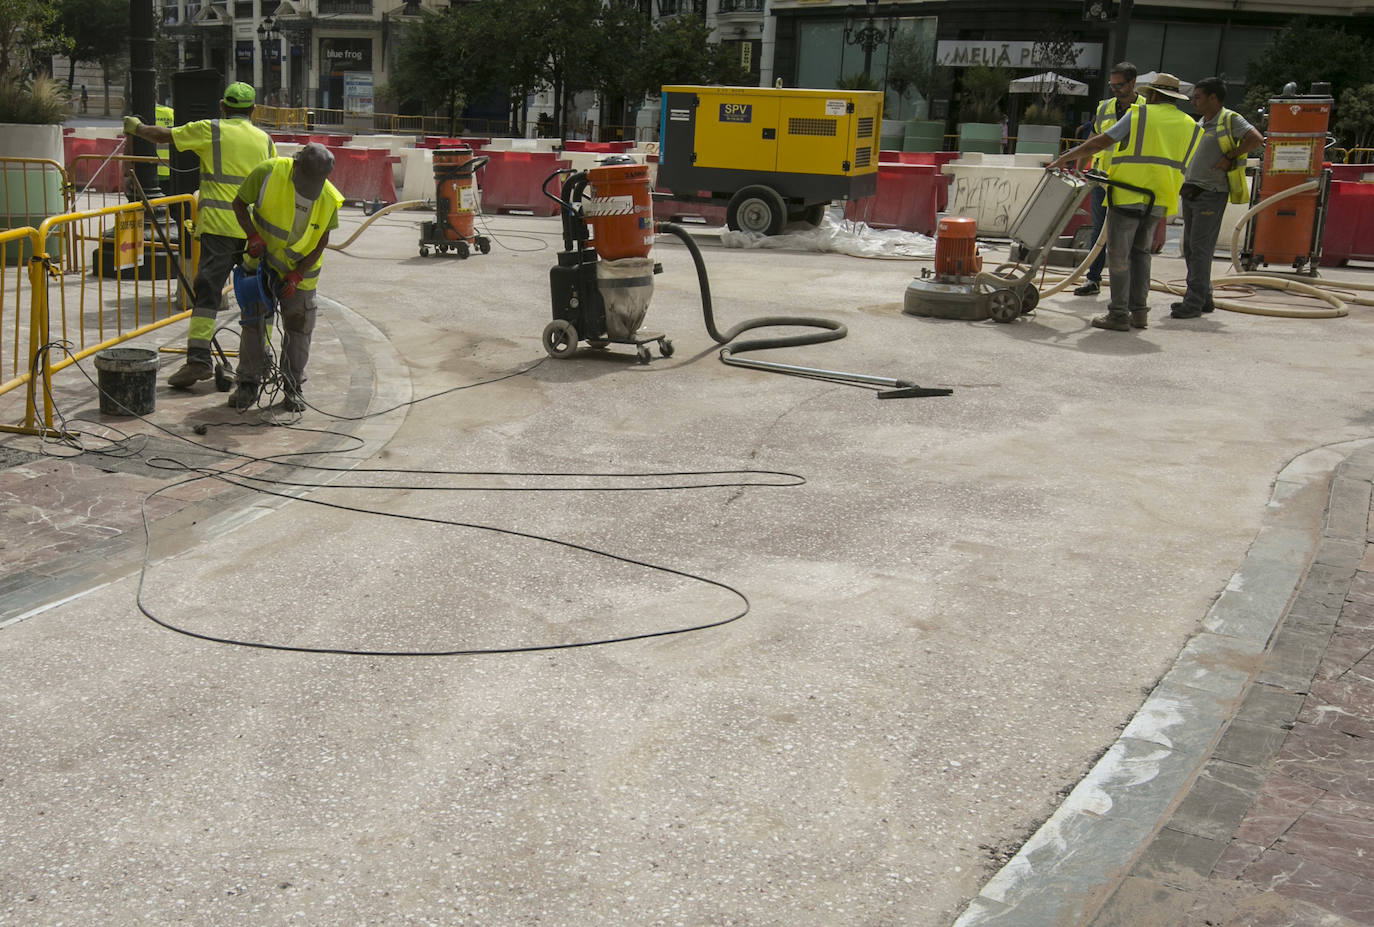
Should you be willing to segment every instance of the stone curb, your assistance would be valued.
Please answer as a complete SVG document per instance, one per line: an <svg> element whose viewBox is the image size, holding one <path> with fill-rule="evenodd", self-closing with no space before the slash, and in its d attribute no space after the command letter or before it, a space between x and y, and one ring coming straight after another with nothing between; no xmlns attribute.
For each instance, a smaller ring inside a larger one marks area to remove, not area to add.
<svg viewBox="0 0 1374 927"><path fill-rule="evenodd" d="M1116 741L1050 817L966 907L953 926L1055 927L1087 923L1141 923L1142 904L1167 902L1150 876L1181 869L1209 873L1263 782L1265 761L1273 758L1300 707L1361 556L1374 469L1374 441L1358 440L1316 449L1294 459L1278 474L1263 527L1237 570L1175 662ZM1310 491L1329 481L1329 491L1312 501Z"/></svg>

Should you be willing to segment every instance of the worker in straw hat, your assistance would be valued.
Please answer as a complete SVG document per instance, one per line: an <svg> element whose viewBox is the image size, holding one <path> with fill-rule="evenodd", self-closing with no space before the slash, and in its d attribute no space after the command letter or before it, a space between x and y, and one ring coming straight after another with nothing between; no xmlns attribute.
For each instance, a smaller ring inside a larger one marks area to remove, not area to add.
<svg viewBox="0 0 1374 927"><path fill-rule="evenodd" d="M1197 144L1199 129L1192 119L1178 109L1174 101L1187 99L1176 76L1161 72L1148 84L1136 87L1144 94L1145 104L1131 107L1123 117L1103 131L1059 156L1048 166L1060 169L1108 147L1127 142L1113 154L1107 174L1109 179L1128 186L1108 186L1107 261L1110 278L1110 297L1107 314L1091 319L1094 327L1116 331L1148 328L1152 241L1159 220L1176 213L1185 169Z"/></svg>

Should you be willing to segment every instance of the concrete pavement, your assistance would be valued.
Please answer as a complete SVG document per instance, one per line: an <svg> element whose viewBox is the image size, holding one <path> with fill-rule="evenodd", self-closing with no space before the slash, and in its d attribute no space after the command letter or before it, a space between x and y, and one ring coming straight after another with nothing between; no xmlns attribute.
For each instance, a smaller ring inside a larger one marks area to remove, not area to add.
<svg viewBox="0 0 1374 927"><path fill-rule="evenodd" d="M156 627L134 607L142 549L140 501L185 477L135 461L35 459L36 443L7 437L4 617L0 779L0 922L793 924L1106 923L1122 909L1178 917L1241 891L1220 876L1296 905L1266 873L1312 850L1223 835L1241 791L1212 820L1203 783L1257 780L1281 717L1256 711L1304 695L1300 674L1265 676L1313 576L1330 612L1345 569L1359 590L1357 513L1368 520L1369 317L1315 322L1224 313L1123 335L1086 326L1099 301L1058 296L1012 327L903 317L901 291L920 265L821 255L725 251L706 244L721 327L750 316L804 312L842 319L848 339L778 354L778 359L954 387L951 398L875 402L868 391L722 367L701 325L686 251L666 241L649 323L672 334L678 353L642 367L614 347L354 423L308 411L301 424L344 434L214 427L204 443L257 455L316 450L333 468L569 472L761 469L800 474L806 485L641 492L586 491L602 479L294 472L331 485L290 501L203 479L148 498L154 556L143 587L144 607L172 625L224 639L379 651L545 645L686 627L732 616L738 599L698 575L743 591L751 612L722 628L600 648L443 659L280 654L195 640ZM415 216L377 222L350 255L328 256L308 400L349 417L525 369L539 361L556 222L493 217L496 252L464 261L417 257ZM186 438L195 423L237 419L218 394L160 394L153 421ZM58 387L74 416L98 419L91 391L69 375ZM522 531L613 553L622 560L488 529ZM402 521L310 504L318 500L428 519ZM158 454L190 455L175 436L153 435ZM1195 838L1224 843L1215 872ZM480 480L485 492L432 489Z"/></svg>

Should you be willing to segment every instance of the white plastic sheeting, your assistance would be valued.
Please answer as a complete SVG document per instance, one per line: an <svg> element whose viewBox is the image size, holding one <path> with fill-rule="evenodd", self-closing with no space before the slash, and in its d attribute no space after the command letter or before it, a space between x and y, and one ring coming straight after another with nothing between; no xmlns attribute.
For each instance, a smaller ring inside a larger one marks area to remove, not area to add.
<svg viewBox="0 0 1374 927"><path fill-rule="evenodd" d="M834 252L869 258L912 259L930 259L934 256L935 242L933 238L917 233L897 229L885 230L875 229L860 221L845 220L837 221L827 215L818 227L797 224L789 225L779 235L767 236L756 232L723 230L719 238L726 247L748 249L779 249L799 251Z"/></svg>

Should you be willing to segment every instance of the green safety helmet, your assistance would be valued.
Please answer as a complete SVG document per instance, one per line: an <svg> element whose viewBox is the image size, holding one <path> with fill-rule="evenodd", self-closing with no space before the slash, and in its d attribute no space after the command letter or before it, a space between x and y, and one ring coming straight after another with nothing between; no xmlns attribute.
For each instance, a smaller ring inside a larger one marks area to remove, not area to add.
<svg viewBox="0 0 1374 927"><path fill-rule="evenodd" d="M243 82L234 82L227 86L224 93L223 102L228 107L241 109L254 107L255 103L255 92L252 86Z"/></svg>

